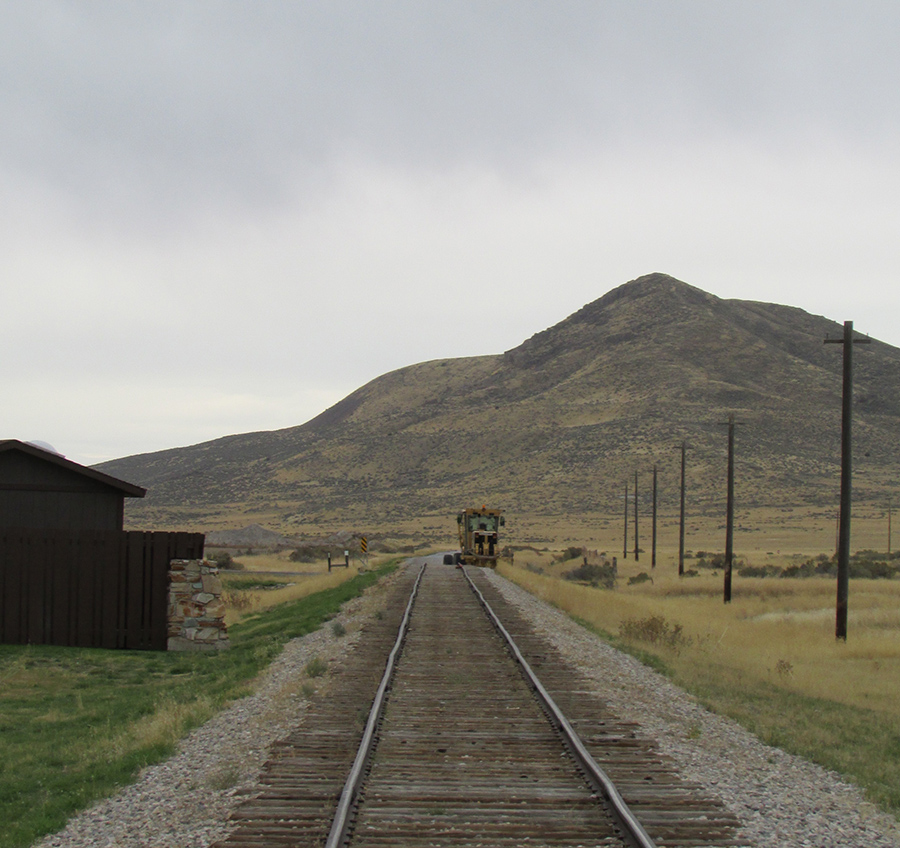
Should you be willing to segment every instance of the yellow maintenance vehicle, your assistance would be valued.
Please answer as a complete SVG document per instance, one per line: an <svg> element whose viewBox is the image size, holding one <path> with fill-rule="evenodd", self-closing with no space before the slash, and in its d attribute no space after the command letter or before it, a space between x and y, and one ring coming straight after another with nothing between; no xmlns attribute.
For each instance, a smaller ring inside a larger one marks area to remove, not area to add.
<svg viewBox="0 0 900 848"><path fill-rule="evenodd" d="M483 507L479 508L469 508L458 514L457 518L460 548L459 563L495 567L499 553L499 528L506 524L501 510Z"/></svg>

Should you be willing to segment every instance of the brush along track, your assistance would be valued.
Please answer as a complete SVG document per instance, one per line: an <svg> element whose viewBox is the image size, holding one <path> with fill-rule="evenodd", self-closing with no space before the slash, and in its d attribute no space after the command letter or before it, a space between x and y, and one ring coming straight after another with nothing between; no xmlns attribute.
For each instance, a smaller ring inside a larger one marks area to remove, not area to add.
<svg viewBox="0 0 900 848"><path fill-rule="evenodd" d="M377 731L375 753L362 770L365 780L352 829L351 846L436 846L471 845L622 846L606 809L565 747L460 570L436 565L426 570L412 612L408 633ZM361 644L327 698L317 703L302 729L275 747L262 775L262 794L241 807L233 817L237 826L224 845L234 848L268 845L324 845L387 657L406 603L397 597L389 613L362 635ZM480 591L495 610L552 697L564 709L592 755L618 784L618 790L658 845L729 846L736 822L722 807L680 781L651 745L635 737L635 728L608 715L603 705L585 691L585 684L488 584L478 569L469 569ZM408 570L397 591L409 591L415 574Z"/></svg>

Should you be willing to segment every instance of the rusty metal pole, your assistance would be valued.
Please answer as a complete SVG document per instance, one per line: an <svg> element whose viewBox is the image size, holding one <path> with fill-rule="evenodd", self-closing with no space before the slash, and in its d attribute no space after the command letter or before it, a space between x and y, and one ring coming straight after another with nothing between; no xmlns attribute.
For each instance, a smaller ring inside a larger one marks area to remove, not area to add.
<svg viewBox="0 0 900 848"><path fill-rule="evenodd" d="M733 539L734 489L734 415L730 414L728 422L728 461L727 504L724 588L724 603L730 603L732 593Z"/></svg>
<svg viewBox="0 0 900 848"><path fill-rule="evenodd" d="M888 528L887 551L889 559L892 550L891 543L891 530L892 508L892 499L890 495L888 498Z"/></svg>
<svg viewBox="0 0 900 848"><path fill-rule="evenodd" d="M634 554L635 562L639 562L639 539L638 516L638 475L635 471L634 494Z"/></svg>
<svg viewBox="0 0 900 848"><path fill-rule="evenodd" d="M683 440L681 447L681 470L680 493L680 514L679 537L679 549L678 572L679 576L683 576L684 572L685 542L685 466L686 444Z"/></svg>
<svg viewBox="0 0 900 848"><path fill-rule="evenodd" d="M825 343L843 344L842 417L841 440L841 478L838 559L835 638L846 641L847 633L849 590L849 570L852 490L852 380L853 376L852 361L853 343L868 343L869 339L853 339L853 321L845 321L843 327L843 335L841 339L826 339Z"/></svg>
<svg viewBox="0 0 900 848"><path fill-rule="evenodd" d="M625 492L624 523L624 531L623 554L623 559L627 560L628 552L628 482L625 485Z"/></svg>
<svg viewBox="0 0 900 848"><path fill-rule="evenodd" d="M652 541L651 568L656 568L657 542L657 466L654 463L653 472L652 511Z"/></svg>

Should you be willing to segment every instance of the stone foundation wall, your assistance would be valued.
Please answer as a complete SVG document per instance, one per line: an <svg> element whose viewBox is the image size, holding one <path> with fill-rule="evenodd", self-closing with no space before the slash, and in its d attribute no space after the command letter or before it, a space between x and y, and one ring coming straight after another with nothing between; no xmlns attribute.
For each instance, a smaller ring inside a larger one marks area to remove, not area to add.
<svg viewBox="0 0 900 848"><path fill-rule="evenodd" d="M228 647L228 641L225 620L225 605L221 598L222 585L216 564L206 560L171 560L169 571L168 650L213 650Z"/></svg>

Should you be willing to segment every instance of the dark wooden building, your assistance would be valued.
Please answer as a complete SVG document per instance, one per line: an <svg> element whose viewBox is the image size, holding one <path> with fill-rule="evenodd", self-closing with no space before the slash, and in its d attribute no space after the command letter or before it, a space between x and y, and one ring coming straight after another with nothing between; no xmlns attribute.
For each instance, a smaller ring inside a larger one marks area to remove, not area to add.
<svg viewBox="0 0 900 848"><path fill-rule="evenodd" d="M166 650L168 623L168 572L171 559L198 559L203 557L204 535L198 533L123 531L124 498L145 496L146 490L74 462L40 446L16 440L0 441L0 643Z"/></svg>
<svg viewBox="0 0 900 848"><path fill-rule="evenodd" d="M147 490L71 461L58 454L26 442L11 439L0 441L0 528L55 530L123 530L124 497L144 497Z"/></svg>

